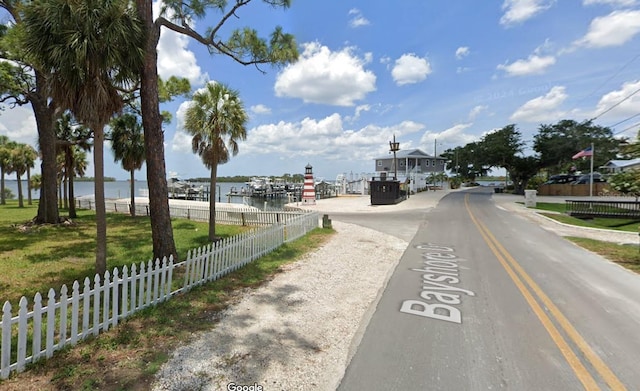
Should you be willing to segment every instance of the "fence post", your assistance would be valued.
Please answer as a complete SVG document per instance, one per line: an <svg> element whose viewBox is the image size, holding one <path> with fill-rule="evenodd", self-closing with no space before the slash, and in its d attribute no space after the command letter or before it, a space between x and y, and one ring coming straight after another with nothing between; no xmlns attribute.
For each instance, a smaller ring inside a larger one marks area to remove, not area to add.
<svg viewBox="0 0 640 391"><path fill-rule="evenodd" d="M46 339L45 343L46 349L46 358L50 358L53 356L54 348L53 350L54 342L54 335L56 320L55 313L56 295L54 290L50 289L48 293L47 311L46 312L47 316L46 331Z"/></svg>
<svg viewBox="0 0 640 391"><path fill-rule="evenodd" d="M67 334L67 325L68 303L68 289L66 284L62 286L60 294L60 323L59 332L60 332L58 345L60 349L66 344Z"/></svg>
<svg viewBox="0 0 640 391"><path fill-rule="evenodd" d="M0 350L0 378L5 379L9 377L10 371L11 347L11 327L12 311L11 304L7 301L4 302L3 309L2 323L3 327L1 328L2 334L0 339L1 343Z"/></svg>
<svg viewBox="0 0 640 391"><path fill-rule="evenodd" d="M27 299L23 296L20 300L19 305L18 318L19 316L18 325L18 335L17 358L17 368L18 372L24 371L25 366L27 337L27 315L28 317ZM40 335L40 328L36 329L34 325L34 347L35 345L35 334ZM41 295L37 292L36 298ZM35 360L35 354L33 351L32 354ZM38 347L38 354L40 349Z"/></svg>

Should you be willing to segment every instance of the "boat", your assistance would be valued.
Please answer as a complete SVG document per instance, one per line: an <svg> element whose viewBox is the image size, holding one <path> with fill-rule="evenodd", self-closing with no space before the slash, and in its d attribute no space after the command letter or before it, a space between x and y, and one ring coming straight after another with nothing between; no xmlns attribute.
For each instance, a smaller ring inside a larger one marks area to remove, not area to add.
<svg viewBox="0 0 640 391"><path fill-rule="evenodd" d="M168 182L168 188L169 198L176 199L195 200L204 198L204 186L202 185L199 186L193 183L186 181L181 180L176 177L171 177Z"/></svg>

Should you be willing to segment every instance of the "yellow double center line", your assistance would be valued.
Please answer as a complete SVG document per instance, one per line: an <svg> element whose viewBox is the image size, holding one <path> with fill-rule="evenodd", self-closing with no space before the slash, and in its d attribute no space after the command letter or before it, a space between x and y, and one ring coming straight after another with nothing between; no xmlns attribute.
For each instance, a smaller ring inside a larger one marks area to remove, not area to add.
<svg viewBox="0 0 640 391"><path fill-rule="evenodd" d="M592 375L586 368L555 325L551 318L538 302L538 299L547 309L550 314L568 337L578 348L584 357L612 390L627 390L624 385L595 352L591 348L584 339L549 298L500 243L483 223L477 219L472 212L468 202L469 193L465 197L465 205L471 219L478 229L481 235L522 294L549 334L586 390L596 390L600 389Z"/></svg>

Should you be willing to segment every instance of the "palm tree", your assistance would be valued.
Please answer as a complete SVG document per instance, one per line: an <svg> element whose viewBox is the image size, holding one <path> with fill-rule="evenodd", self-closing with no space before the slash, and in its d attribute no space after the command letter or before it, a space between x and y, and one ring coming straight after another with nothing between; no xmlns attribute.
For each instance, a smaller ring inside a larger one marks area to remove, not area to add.
<svg viewBox="0 0 640 391"><path fill-rule="evenodd" d="M52 70L47 82L51 98L63 108L71 111L76 119L90 128L94 135L94 150L96 218L96 271L101 277L106 271L106 217L104 193L104 128L114 114L122 109L124 103L119 91L136 83L143 63L144 53L145 31L137 17L136 11L129 0L45 0L25 4L23 21L25 33L24 46L26 52L39 69Z"/></svg>
<svg viewBox="0 0 640 391"><path fill-rule="evenodd" d="M86 151L76 146L72 152L73 167L72 168L73 175L79 177L84 177L88 166L87 155Z"/></svg>
<svg viewBox="0 0 640 391"><path fill-rule="evenodd" d="M56 181L57 185L58 197L57 197L59 205L58 204L59 209L66 208L68 207L68 203L67 192L68 188L66 184L65 161L64 154L59 152L56 156L56 174L57 172Z"/></svg>
<svg viewBox="0 0 640 391"><path fill-rule="evenodd" d="M60 159L59 163L60 177L60 191L64 191L64 193L59 195L59 199L65 201L64 208L68 208L69 212L69 217L74 218L78 216L75 207L74 184L74 177L84 177L88 163L87 160L87 156L86 151L76 145L71 145L69 152L70 156L69 160L66 155L59 155ZM67 159L68 160L72 162L70 167L68 167Z"/></svg>
<svg viewBox="0 0 640 391"><path fill-rule="evenodd" d="M5 174L8 174L7 170L10 163L11 155L11 149L15 147L16 143L11 141L10 141L8 137L4 135L0 135L0 204L4 205L6 204L5 183Z"/></svg>
<svg viewBox="0 0 640 391"><path fill-rule="evenodd" d="M30 145L26 145L24 150L25 156L24 155L26 166L27 181L28 195L28 205L32 205L32 197L31 174L31 168L35 168L35 162L38 157L37 151Z"/></svg>
<svg viewBox="0 0 640 391"><path fill-rule="evenodd" d="M191 103L186 112L184 127L186 131L193 135L192 143L193 151L199 155L206 167L210 169L211 191L209 202L209 240L215 241L215 196L218 165L226 163L232 155L236 155L238 151L237 141L246 139L246 124L248 117L242 102L239 98L239 93L220 83L210 82L205 88L196 92Z"/></svg>
<svg viewBox="0 0 640 391"><path fill-rule="evenodd" d="M42 175L40 174L35 174L30 177L30 185L32 189L36 189L37 190L41 189L42 183Z"/></svg>
<svg viewBox="0 0 640 391"><path fill-rule="evenodd" d="M111 122L111 139L115 162L121 161L124 169L130 172L130 199L131 207L130 212L131 216L135 216L135 182L134 171L140 169L145 160L144 135L142 125L138 122L138 118L132 114L125 114L115 118Z"/></svg>
<svg viewBox="0 0 640 391"><path fill-rule="evenodd" d="M90 130L83 126L73 125L71 114L67 112L58 119L55 124L57 151L64 154L64 207L69 209L69 218L76 218L77 216L75 205L74 187L75 167L74 155L78 149L87 151L91 149L91 144L89 141L91 134Z"/></svg>
<svg viewBox="0 0 640 391"><path fill-rule="evenodd" d="M34 159L30 161L29 157L33 151L35 153L32 147L26 144L16 144L16 146L11 149L11 156L9 160L8 169L8 173L16 173L17 184L18 188L18 206L22 209L24 206L24 200L21 177L27 170L28 165L33 163Z"/></svg>

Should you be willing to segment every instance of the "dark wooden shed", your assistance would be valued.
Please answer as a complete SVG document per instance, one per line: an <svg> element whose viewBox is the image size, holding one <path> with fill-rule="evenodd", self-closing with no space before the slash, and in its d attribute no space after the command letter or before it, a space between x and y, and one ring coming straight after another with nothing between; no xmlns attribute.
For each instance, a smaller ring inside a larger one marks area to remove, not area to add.
<svg viewBox="0 0 640 391"><path fill-rule="evenodd" d="M396 204L402 201L406 198L406 191L401 190L400 181L396 180L389 180L384 176L377 179L374 176L370 182L370 189L371 205L383 205Z"/></svg>

